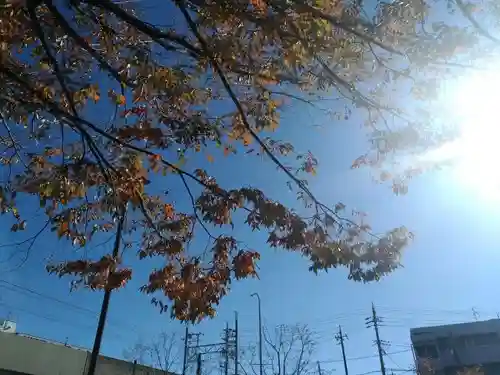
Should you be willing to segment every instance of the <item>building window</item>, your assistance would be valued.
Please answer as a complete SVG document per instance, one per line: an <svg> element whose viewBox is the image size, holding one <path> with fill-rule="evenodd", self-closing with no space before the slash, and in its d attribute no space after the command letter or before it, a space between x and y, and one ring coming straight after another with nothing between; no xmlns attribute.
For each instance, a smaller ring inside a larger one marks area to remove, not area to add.
<svg viewBox="0 0 500 375"><path fill-rule="evenodd" d="M431 359L435 359L439 358L437 348L435 345L431 344L426 344L428 345L420 345L415 347L415 351L418 358L423 359L429 358Z"/></svg>
<svg viewBox="0 0 500 375"><path fill-rule="evenodd" d="M437 343L438 347L440 352L446 351L451 349L452 345L450 338L438 338Z"/></svg>

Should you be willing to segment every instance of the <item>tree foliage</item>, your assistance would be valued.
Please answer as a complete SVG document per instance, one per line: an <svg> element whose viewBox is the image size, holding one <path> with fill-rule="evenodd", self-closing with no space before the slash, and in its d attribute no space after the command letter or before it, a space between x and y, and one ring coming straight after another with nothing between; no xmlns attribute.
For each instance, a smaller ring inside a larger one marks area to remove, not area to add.
<svg viewBox="0 0 500 375"><path fill-rule="evenodd" d="M215 314L215 307L228 290L231 280L257 276L256 265L261 253L244 248L236 237L212 234L212 228L247 224L252 230L267 230L269 245L301 253L310 260L313 272L346 266L350 280L375 281L399 267L400 253L412 235L403 227L375 235L368 225L343 216L343 203L331 208L320 202L307 185L306 177L315 175L319 163L312 153L300 154L292 144L275 138L281 113L296 101L315 105L324 98L333 98L346 108L364 110L372 148L352 165L384 166L395 154L430 147L441 139L424 132L429 113L417 105L418 117L403 112L389 93L395 87L403 91L410 87L416 98L427 98L437 75L452 74L456 56L474 56L479 38L487 32L446 22L433 9L438 6L422 0L403 0L392 3L381 2L371 9L361 1L319 0L173 0L157 11L172 14L173 26L155 24L153 12L137 2L116 2L109 0L10 0L0 7L0 120L2 153L1 164L8 177L0 187L1 212L13 216L12 232L24 231L27 222L17 205L24 195L36 196L47 217L47 223L58 238L68 240L78 247L86 247L99 233L113 231L122 223L124 236L141 236L138 259L154 257L164 260L164 267L152 271L141 291L166 297L153 302L180 320L196 321ZM202 166L188 169L190 157L204 154L209 163L217 162L213 149L230 158L242 153L264 156L284 174L307 210L296 210L270 198L257 187L225 188ZM49 266L50 273L74 275L76 282L94 289L115 289L125 285L134 271L121 265L121 257L109 254L99 259L82 259ZM169 197L168 189L175 181L185 188L192 207L184 213ZM187 251L195 234L209 236L213 247L203 256ZM448 1L448 5L473 19L467 3ZM404 179L394 179L394 192L404 192ZM382 180L392 180L390 173L383 171ZM389 120L399 124L390 129ZM349 119L350 109L343 114Z"/></svg>

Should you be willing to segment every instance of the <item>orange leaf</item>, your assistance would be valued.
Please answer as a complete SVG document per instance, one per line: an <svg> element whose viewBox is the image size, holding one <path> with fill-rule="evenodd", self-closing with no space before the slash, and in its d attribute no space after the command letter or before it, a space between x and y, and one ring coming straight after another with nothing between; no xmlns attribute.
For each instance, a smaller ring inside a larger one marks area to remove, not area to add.
<svg viewBox="0 0 500 375"><path fill-rule="evenodd" d="M214 162L214 159L212 155L208 154L206 157L209 162L212 163Z"/></svg>
<svg viewBox="0 0 500 375"><path fill-rule="evenodd" d="M126 101L126 99L124 95L118 95L116 101L118 105L125 105Z"/></svg>
<svg viewBox="0 0 500 375"><path fill-rule="evenodd" d="M167 219L171 219L173 218L174 210L172 205L170 204L165 204L164 206L164 210L165 216Z"/></svg>
<svg viewBox="0 0 500 375"><path fill-rule="evenodd" d="M57 232L58 237L60 238L67 233L69 229L69 225L68 222L64 221L59 226Z"/></svg>
<svg viewBox="0 0 500 375"><path fill-rule="evenodd" d="M265 2L262 0L250 0L251 3L254 8L258 10L262 11L266 10L267 6Z"/></svg>
<svg viewBox="0 0 500 375"><path fill-rule="evenodd" d="M243 136L243 142L245 146L247 146L251 144L253 140L252 134L248 132L246 132Z"/></svg>
<svg viewBox="0 0 500 375"><path fill-rule="evenodd" d="M100 98L100 95L97 93L95 93L93 98L95 102L98 102Z"/></svg>

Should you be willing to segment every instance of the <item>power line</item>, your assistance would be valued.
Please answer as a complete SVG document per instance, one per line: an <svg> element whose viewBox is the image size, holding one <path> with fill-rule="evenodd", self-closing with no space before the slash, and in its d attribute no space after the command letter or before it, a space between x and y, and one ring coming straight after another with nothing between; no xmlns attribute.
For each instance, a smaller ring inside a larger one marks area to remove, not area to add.
<svg viewBox="0 0 500 375"><path fill-rule="evenodd" d="M82 311L87 313L91 313L92 315L97 316L99 312L65 301L52 296L41 293L27 287L22 286L0 279L0 283L9 285L17 289L19 289L36 296L43 298L65 305L74 309Z"/></svg>
<svg viewBox="0 0 500 375"><path fill-rule="evenodd" d="M49 321L53 323L74 327L76 325L78 325L85 329L94 328L93 326L83 324L77 321L70 321L72 322L60 320L59 318L38 313L39 312L34 312L28 309L17 307L7 304L3 302L0 302L0 306L3 306L11 310L18 311ZM122 341L125 337L116 333L111 334L118 340Z"/></svg>
<svg viewBox="0 0 500 375"><path fill-rule="evenodd" d="M89 314L96 318L99 316L99 312L82 306L77 305L67 301L62 300L56 297L51 296L37 291L30 288L13 283L0 279L0 284L6 284L4 285L0 285L0 288L4 288L10 290L14 292L18 292L25 293L25 296L29 294L55 302L67 307ZM110 320L109 324L117 327L130 329L138 333L138 328L132 325L119 322L115 322ZM8 284L11 288L7 287Z"/></svg>
<svg viewBox="0 0 500 375"><path fill-rule="evenodd" d="M367 359L374 358L378 357L378 353L374 355L363 356L357 357L348 358L345 360L350 361L362 360ZM323 364L330 363L336 363L343 362L343 359L338 359L334 360L328 360L320 361L320 363L325 363ZM390 355L394 355L411 351L411 349L405 349L405 350L390 352L392 353L385 353Z"/></svg>

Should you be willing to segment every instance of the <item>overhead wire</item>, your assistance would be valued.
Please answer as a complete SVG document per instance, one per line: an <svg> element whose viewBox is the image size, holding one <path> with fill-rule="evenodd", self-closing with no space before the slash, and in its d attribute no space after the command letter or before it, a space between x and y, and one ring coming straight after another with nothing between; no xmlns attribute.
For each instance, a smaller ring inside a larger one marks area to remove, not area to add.
<svg viewBox="0 0 500 375"><path fill-rule="evenodd" d="M77 305L68 301L65 301L56 297L43 293L27 287L23 286L1 279L0 280L0 287L14 292L18 292L23 293L28 296L30 295L48 300L54 302L71 309L79 311L83 313L89 314L96 318L99 316L99 312L88 308L83 306ZM138 328L132 325L127 323L118 322L113 319L109 319L109 325L119 328L123 329L124 328L138 332Z"/></svg>
<svg viewBox="0 0 500 375"><path fill-rule="evenodd" d="M19 311L51 322L56 324L74 327L75 325L87 329L85 330L96 328L91 325L84 324L77 320L69 321L65 321L55 317L39 313L28 309L15 306L2 302L0 302L0 306L4 306L9 310ZM114 337L116 341L122 342L126 338L122 335L114 332L109 334Z"/></svg>
<svg viewBox="0 0 500 375"><path fill-rule="evenodd" d="M361 356L348 358L345 360L350 361L354 361L367 359L376 358L378 357L378 353L373 355ZM336 359L334 360L328 360L318 361L321 363L334 363L343 362L343 359ZM408 352L410 351L410 349L406 349L404 350L396 351L389 353L385 353L387 354L391 354L393 355Z"/></svg>

